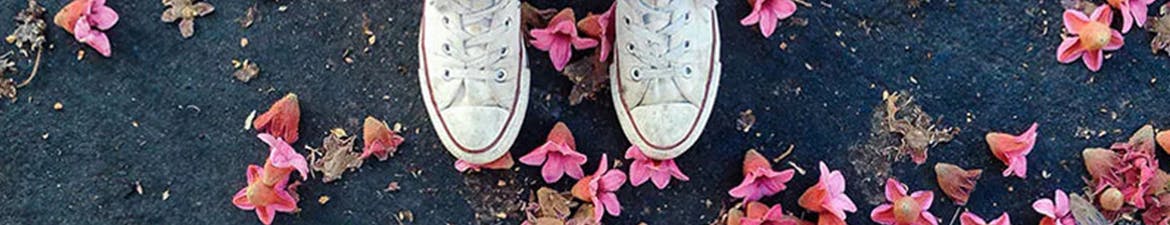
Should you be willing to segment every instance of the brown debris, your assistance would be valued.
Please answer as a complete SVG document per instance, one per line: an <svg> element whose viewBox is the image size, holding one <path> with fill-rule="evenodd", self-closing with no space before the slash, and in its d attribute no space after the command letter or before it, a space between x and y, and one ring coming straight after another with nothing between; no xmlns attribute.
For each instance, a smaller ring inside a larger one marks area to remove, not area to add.
<svg viewBox="0 0 1170 225"><path fill-rule="evenodd" d="M938 144L948 142L960 131L956 128L949 128L941 129L936 126L932 117L926 114L918 105L913 102L913 98L909 97L907 93L900 92L887 95L885 100L886 112L886 122L889 127L887 128L889 132L896 133L901 135L901 143L898 149L901 155L911 155L914 162L920 165L925 162L929 148Z"/></svg>
<svg viewBox="0 0 1170 225"><path fill-rule="evenodd" d="M741 131L745 133L749 132L752 127L756 121L756 117L751 109L749 109L739 113L740 117L736 122L737 126L737 130Z"/></svg>
<svg viewBox="0 0 1170 225"><path fill-rule="evenodd" d="M313 153L309 156L312 169L322 173L322 181L328 183L342 178L342 174L348 169L352 171L361 166L362 162L359 153L352 151L354 138L346 134L344 130L339 128L331 130L329 136L325 137L321 149L311 149ZM316 158L321 155L321 158Z"/></svg>
<svg viewBox="0 0 1170 225"><path fill-rule="evenodd" d="M242 62L234 61L233 65L237 70L232 74L236 79L246 83L257 76L260 72L260 67L256 63L246 59Z"/></svg>
<svg viewBox="0 0 1170 225"><path fill-rule="evenodd" d="M908 117L912 118L925 116L916 104L908 104L910 98L904 98L899 94L883 93L884 102L876 106L870 119L870 131L867 139L850 147L848 156L856 177L861 177L859 186L870 186L881 187L886 179L892 176L891 167L894 160L904 156L898 149L903 143L903 138L901 134L892 132L890 128L893 121ZM862 199L870 204L875 205L882 203L885 199L881 189L862 189ZM931 120L926 117L926 121Z"/></svg>
<svg viewBox="0 0 1170 225"><path fill-rule="evenodd" d="M1159 17L1151 17L1146 26L1149 31L1154 33L1155 35L1151 41L1151 49L1153 53L1157 53L1160 51L1164 51L1170 54L1170 16L1166 15L1168 10L1167 5L1163 5L1160 9Z"/></svg>
<svg viewBox="0 0 1170 225"><path fill-rule="evenodd" d="M181 34L184 38L189 38L194 35L195 30L194 23L195 18L204 16L214 12L215 7L206 2L194 2L197 0L163 0L162 3L166 6L170 6L161 15L161 21L169 23L179 21L179 26Z"/></svg>
<svg viewBox="0 0 1170 225"><path fill-rule="evenodd" d="M576 105L587 99L596 99L597 93L606 88L608 83L609 75L608 63L599 61L599 56L595 54L588 57L577 60L567 65L563 73L574 85L569 97L570 105Z"/></svg>
<svg viewBox="0 0 1170 225"><path fill-rule="evenodd" d="M46 22L42 19L45 9L38 4L35 0L28 0L28 7L17 14L14 18L17 24L16 29L5 39L8 43L16 45L24 56L29 56L33 52L41 50L45 41L44 31L46 27Z"/></svg>
<svg viewBox="0 0 1170 225"><path fill-rule="evenodd" d="M520 182L506 182L506 186L498 186L498 180L505 180L516 181L515 174L504 171L497 173L493 171L484 171L484 173L473 175L464 176L464 188L459 190L465 201L472 208L475 215L475 220L483 223L490 224L503 218L523 218L523 212L525 204L524 194L525 190Z"/></svg>
<svg viewBox="0 0 1170 225"><path fill-rule="evenodd" d="M8 53L9 54L0 55L0 99L7 98L11 99L12 101L16 101L17 91L17 86L14 81L10 78L6 78L7 74L16 72L15 63L7 58L12 54Z"/></svg>
<svg viewBox="0 0 1170 225"><path fill-rule="evenodd" d="M239 25L243 28L248 28L254 24L254 22L258 21L259 19L259 12L256 5L253 5L247 9L245 16L242 18L238 19Z"/></svg>
<svg viewBox="0 0 1170 225"><path fill-rule="evenodd" d="M554 9L538 9L526 2L522 3L521 16L521 30L524 35L528 39L530 29L535 28L543 28L547 26L547 22L558 12Z"/></svg>

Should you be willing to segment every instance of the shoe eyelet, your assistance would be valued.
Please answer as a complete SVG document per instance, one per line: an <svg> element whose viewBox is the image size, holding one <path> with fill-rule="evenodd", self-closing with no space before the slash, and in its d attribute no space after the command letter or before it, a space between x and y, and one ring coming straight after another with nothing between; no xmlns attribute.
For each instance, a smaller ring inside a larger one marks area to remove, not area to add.
<svg viewBox="0 0 1170 225"><path fill-rule="evenodd" d="M443 75L442 73L442 78L445 80L451 80L452 77L451 72L450 70L444 70Z"/></svg>
<svg viewBox="0 0 1170 225"><path fill-rule="evenodd" d="M450 53L451 51L451 49L450 44L445 43L443 44L442 45L442 50L446 53Z"/></svg>
<svg viewBox="0 0 1170 225"><path fill-rule="evenodd" d="M688 78L692 76L693 72L694 72L691 66L690 67L689 65L684 67L684 71L683 75Z"/></svg>
<svg viewBox="0 0 1170 225"><path fill-rule="evenodd" d="M638 68L635 68L631 70L631 79L634 81L640 81L642 78L640 71Z"/></svg>
<svg viewBox="0 0 1170 225"><path fill-rule="evenodd" d="M495 80L498 82L503 82L507 80L507 73L504 69L500 69L496 71L495 76Z"/></svg>
<svg viewBox="0 0 1170 225"><path fill-rule="evenodd" d="M509 17L505 19L504 24L506 27L510 27L512 19L513 18Z"/></svg>
<svg viewBox="0 0 1170 225"><path fill-rule="evenodd" d="M442 22L445 24L450 24L450 19L448 17L444 16L443 18L442 16Z"/></svg>
<svg viewBox="0 0 1170 225"><path fill-rule="evenodd" d="M627 44L627 48L630 52L631 51L635 50L635 47L633 43L629 43Z"/></svg>
<svg viewBox="0 0 1170 225"><path fill-rule="evenodd" d="M683 46L685 48L689 48L691 46L691 42L689 40L685 40L687 41L684 41Z"/></svg>
<svg viewBox="0 0 1170 225"><path fill-rule="evenodd" d="M691 14L690 12L686 12L685 14L684 12L684 20L686 21L690 21L691 19Z"/></svg>
<svg viewBox="0 0 1170 225"><path fill-rule="evenodd" d="M502 56L506 56L509 52L508 49L509 51L508 47L501 47L499 54Z"/></svg>

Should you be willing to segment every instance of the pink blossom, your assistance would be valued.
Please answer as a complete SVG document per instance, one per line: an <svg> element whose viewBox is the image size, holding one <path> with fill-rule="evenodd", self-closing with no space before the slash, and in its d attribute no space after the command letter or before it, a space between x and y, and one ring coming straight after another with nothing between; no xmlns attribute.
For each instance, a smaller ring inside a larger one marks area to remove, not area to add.
<svg viewBox="0 0 1170 225"><path fill-rule="evenodd" d="M268 161L271 165L273 167L280 169L289 170L294 169L300 173L302 179L307 179L308 175L308 167L307 162L303 155L296 153L294 149L286 142L282 138L278 138L266 133L261 133L256 136L269 145L270 153L268 157Z"/></svg>
<svg viewBox="0 0 1170 225"><path fill-rule="evenodd" d="M765 37L769 37L774 31L777 25L777 21L784 19L792 15L797 9L793 0L749 0L749 3L752 4L752 9L751 13L740 21L741 25L748 26L758 23L760 30Z"/></svg>
<svg viewBox="0 0 1170 225"><path fill-rule="evenodd" d="M810 211L820 213L820 217L822 222L829 220L842 224L846 216L845 212L856 212L857 208L850 198L845 193L846 184L843 175L838 171L830 171L824 162L820 162L819 165L820 176L817 184L809 188L800 198L798 202L801 206Z"/></svg>
<svg viewBox="0 0 1170 225"><path fill-rule="evenodd" d="M744 178L739 185L727 192L735 198L742 198L746 201L754 201L764 197L773 195L787 188L785 184L793 178L795 172L791 169L778 172L772 169L771 163L759 153L754 150L749 150L745 155L743 165L743 170Z"/></svg>
<svg viewBox="0 0 1170 225"><path fill-rule="evenodd" d="M103 31L110 29L116 24L119 19L117 12L105 5L106 0L74 0L64 7L54 18L55 23L74 35L75 39L92 47L102 55L108 58L111 54L111 47L108 38Z"/></svg>
<svg viewBox="0 0 1170 225"><path fill-rule="evenodd" d="M964 212L960 218L960 224L963 225L1011 225L1010 218L1008 214L1004 213L998 218L990 222L984 222L986 221L974 213L968 212Z"/></svg>
<svg viewBox="0 0 1170 225"><path fill-rule="evenodd" d="M664 189L670 182L672 176L681 181L688 181L689 177L682 173L673 159L663 160L652 159L644 155L639 147L635 146L630 146L625 153L625 158L635 160L631 163L629 174L632 186L639 186L648 180L652 180L655 185L658 189Z"/></svg>
<svg viewBox="0 0 1170 225"><path fill-rule="evenodd" d="M511 168L515 164L509 151L499 158L486 164L476 164L472 163L462 160L458 160L454 163L454 167L461 172L465 172L469 171L478 172L484 169L497 170L506 170Z"/></svg>
<svg viewBox="0 0 1170 225"><path fill-rule="evenodd" d="M798 222L790 218L786 218L784 213L780 204L775 204L770 208L762 203L753 201L748 203L746 209L745 216L740 218L739 225L798 225Z"/></svg>
<svg viewBox="0 0 1170 225"><path fill-rule="evenodd" d="M1055 201L1046 198L1035 201L1032 206L1035 211L1045 216L1040 223L1042 225L1076 225L1075 220L1070 212L1069 199L1065 192L1061 190L1055 190Z"/></svg>
<svg viewBox="0 0 1170 225"><path fill-rule="evenodd" d="M1031 127L1026 131L1018 136L1004 133L991 132L986 135L986 140L994 156L1005 163L1008 167L1003 171L1003 176L1009 176L1013 174L1021 178L1025 178L1027 169L1027 161L1026 157L1033 148L1036 140L1038 124L1033 123Z"/></svg>
<svg viewBox="0 0 1170 225"><path fill-rule="evenodd" d="M892 178L887 180L885 187L885 196L889 204L884 204L877 207L871 212L871 219L878 223L888 225L937 225L937 218L928 211L933 201L933 192L929 191L918 191L908 194L908 190L903 184Z"/></svg>
<svg viewBox="0 0 1170 225"><path fill-rule="evenodd" d="M363 152L360 157L363 159L373 156L377 157L379 161L384 161L397 152L398 147L406 140L396 132L389 129L385 123L371 116L365 119L363 126L363 135L364 145Z"/></svg>
<svg viewBox="0 0 1170 225"><path fill-rule="evenodd" d="M1107 3L1121 11L1123 22L1122 33L1127 33L1131 28L1135 22L1139 27L1144 26L1145 22L1147 21L1148 5L1154 3L1154 0L1108 0Z"/></svg>
<svg viewBox="0 0 1170 225"><path fill-rule="evenodd" d="M526 155L520 158L520 162L527 165L536 166L543 165L541 172L546 183L553 183L558 181L562 176L566 174L575 179L580 179L584 174L580 166L587 162L587 157L583 154L576 151L575 145L575 141L569 128L563 122L558 122L550 132L545 144L538 147Z"/></svg>
<svg viewBox="0 0 1170 225"><path fill-rule="evenodd" d="M599 222L605 213L615 216L620 216L621 210L621 205L615 193L626 181L626 174L618 170L609 170L607 156L603 154L597 171L593 174L585 177L580 180L573 186L572 191L573 196L584 201L589 202L594 204L594 210L593 214L596 222Z"/></svg>
<svg viewBox="0 0 1170 225"><path fill-rule="evenodd" d="M598 49L599 60L602 62L606 61L612 49L612 43L615 38L614 10L616 6L616 1L607 11L599 15L590 14L577 23L578 27L585 35L600 40L600 49Z"/></svg>
<svg viewBox="0 0 1170 225"><path fill-rule="evenodd" d="M554 66L557 71L562 71L572 57L572 49L582 50L595 47L599 43L595 40L588 38L579 37L575 22L575 17L572 9L566 8L560 12L549 21L548 26L542 29L534 29L530 31L533 40L529 41L534 47L541 50L548 51Z"/></svg>
<svg viewBox="0 0 1170 225"><path fill-rule="evenodd" d="M1062 63L1070 63L1081 57L1086 65L1091 71L1098 71L1103 61L1103 50L1119 50L1124 44L1124 39L1121 33L1108 27L1112 20L1112 11L1107 7L1098 7L1090 17L1075 9L1066 9L1063 15L1064 25L1070 36L1065 38L1057 50L1058 61Z"/></svg>
<svg viewBox="0 0 1170 225"><path fill-rule="evenodd" d="M289 213L295 211L296 207L296 200L287 190L288 176L283 176L279 181L272 185L265 184L262 180L265 175L260 167L255 165L249 165L246 174L248 186L240 190L233 196L232 203L238 208L242 210L255 210L258 217L263 224L271 224L275 216L275 212L284 212Z"/></svg>

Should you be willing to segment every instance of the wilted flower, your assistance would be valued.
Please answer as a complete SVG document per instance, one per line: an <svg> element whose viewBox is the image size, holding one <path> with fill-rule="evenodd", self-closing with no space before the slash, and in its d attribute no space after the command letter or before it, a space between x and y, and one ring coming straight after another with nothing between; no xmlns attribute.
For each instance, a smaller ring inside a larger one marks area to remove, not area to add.
<svg viewBox="0 0 1170 225"><path fill-rule="evenodd" d="M630 170L630 181L633 186L639 186L648 180L652 180L655 185L658 189L663 189L669 184L672 177L681 181L688 181L689 177L682 173L673 159L663 160L658 160L647 157L642 153L640 148L635 145L628 148L625 154L625 158L635 160L631 163Z"/></svg>
<svg viewBox="0 0 1170 225"><path fill-rule="evenodd" d="M562 71L571 58L573 49L581 50L594 47L599 43L592 39L579 37L575 21L574 13L572 9L566 8L560 12L549 21L548 26L542 29L534 29L529 32L533 39L530 42L533 47L548 52L554 66L557 71Z"/></svg>
<svg viewBox="0 0 1170 225"><path fill-rule="evenodd" d="M884 204L877 207L871 212L871 219L878 223L889 225L937 225L937 218L928 211L933 201L933 192L927 191L918 191L908 194L908 190L903 184L892 178L887 179L885 187L885 196L889 204Z"/></svg>
<svg viewBox="0 0 1170 225"><path fill-rule="evenodd" d="M268 133L274 136L281 137L285 141L289 143L295 143L298 139L298 129L300 118L300 112L297 94L290 93L271 105L268 111L262 114L255 119L253 123L257 132Z"/></svg>
<svg viewBox="0 0 1170 225"><path fill-rule="evenodd" d="M820 213L818 223L823 225L826 224L845 224L846 215L845 212L856 212L857 208L851 199L844 193L846 186L845 180L840 171L830 171L824 162L820 162L819 165L820 176L817 184L809 188L800 198L798 202L801 206L810 211Z"/></svg>
<svg viewBox="0 0 1170 225"><path fill-rule="evenodd" d="M593 211L595 222L599 222L605 213L615 216L619 216L621 212L621 206L619 201L615 192L626 182L626 174L619 170L609 170L607 156L603 154L597 171L593 174L585 177L580 180L573 186L572 191L573 196L586 202L593 203L595 207Z"/></svg>
<svg viewBox="0 0 1170 225"><path fill-rule="evenodd" d="M1004 133L991 132L986 135L986 140L994 156L1005 163L1009 167L1004 170L1003 175L1004 177L1014 174L1021 178L1025 178L1027 170L1027 161L1026 157L1032 150L1036 141L1038 124L1033 123L1031 127L1026 131L1018 136Z"/></svg>
<svg viewBox="0 0 1170 225"><path fill-rule="evenodd" d="M743 169L744 179L739 185L729 191L730 195L736 198L742 198L746 201L754 201L766 196L773 195L787 188L785 184L793 178L795 172L791 169L778 172L772 169L771 163L759 153L753 149L748 151L745 155L743 165Z"/></svg>
<svg viewBox="0 0 1170 225"><path fill-rule="evenodd" d="M364 145L363 152L360 157L364 159L372 155L377 157L381 161L386 160L390 156L397 152L398 146L402 144L405 139L394 131L390 130L385 123L373 117L367 117L364 122L363 127L363 135Z"/></svg>
<svg viewBox="0 0 1170 225"><path fill-rule="evenodd" d="M73 35L76 40L82 43L88 44L102 55L108 57L111 55L111 48L108 37L103 31L110 29L116 24L119 18L118 14L111 8L105 5L106 0L74 0L57 13L54 19L55 23Z"/></svg>
<svg viewBox="0 0 1170 225"><path fill-rule="evenodd" d="M538 147L526 155L520 158L520 162L527 165L536 166L543 165L541 172L544 180L548 183L553 183L559 180L562 176L566 174L575 179L580 179L584 174L580 166L587 162L587 156L576 151L575 141L569 128L563 122L558 122L550 132L548 136L545 144Z"/></svg>

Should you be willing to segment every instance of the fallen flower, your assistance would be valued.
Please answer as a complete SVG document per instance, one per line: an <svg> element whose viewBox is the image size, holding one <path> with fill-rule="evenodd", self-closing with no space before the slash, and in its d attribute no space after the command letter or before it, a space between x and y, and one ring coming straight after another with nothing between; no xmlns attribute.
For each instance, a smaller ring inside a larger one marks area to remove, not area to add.
<svg viewBox="0 0 1170 225"><path fill-rule="evenodd" d="M1144 26L1147 19L1148 5L1153 3L1155 0L1106 0L1108 4L1121 11L1123 21L1121 33L1127 33L1135 23L1140 27Z"/></svg>
<svg viewBox="0 0 1170 225"><path fill-rule="evenodd" d="M1165 15L1168 10L1168 5L1161 5L1159 16L1152 19L1146 27L1147 31L1151 32L1155 34L1150 43L1152 52L1157 53L1160 51L1164 51L1170 54L1170 16Z"/></svg>
<svg viewBox="0 0 1170 225"><path fill-rule="evenodd" d="M1065 10L1063 17L1065 27L1070 36L1065 38L1058 48L1057 53L1058 61L1062 63L1070 63L1083 56L1084 63L1090 70L1095 72L1099 70L1104 59L1103 50L1118 50L1125 44L1122 34L1108 26L1112 21L1112 11L1107 7L1098 7L1090 17L1079 11L1073 10Z"/></svg>
<svg viewBox="0 0 1170 225"><path fill-rule="evenodd" d="M957 205L965 205L970 197L970 193L974 190L977 181L982 173L981 169L966 170L956 165L945 163L937 163L934 168L939 186L942 191L947 195L953 199Z"/></svg>
<svg viewBox="0 0 1170 225"><path fill-rule="evenodd" d="M573 88L568 98L570 106L574 106L587 99L594 99L599 95L596 93L602 91L609 83L609 68L610 64L599 61L597 54L577 60L569 64L562 72L564 76L574 83Z"/></svg>
<svg viewBox="0 0 1170 225"><path fill-rule="evenodd" d="M26 57L32 52L41 50L45 41L44 31L46 24L42 17L46 9L41 6L34 0L28 0L28 7L20 12L14 17L17 25L12 34L7 37L6 41L17 46Z"/></svg>
<svg viewBox="0 0 1170 225"><path fill-rule="evenodd" d="M896 149L902 154L907 154L911 156L912 161L919 165L924 164L928 156L929 148L938 144L951 141L960 130L956 128L944 128L934 122L932 117L924 112L906 92L897 92L884 97L886 115L885 122L889 127L889 132L901 134L901 145Z"/></svg>
<svg viewBox="0 0 1170 225"><path fill-rule="evenodd" d="M106 0L73 0L55 15L54 22L68 32L74 35L74 38L78 41L89 45L105 57L111 56L111 48L108 37L103 31L110 29L116 24L119 18L118 14L111 8L105 5Z"/></svg>
<svg viewBox="0 0 1170 225"><path fill-rule="evenodd" d="M986 140L994 156L1003 162L1008 166L1003 172L1003 176L1007 177L1013 174L1021 178L1025 178L1027 170L1027 161L1026 157L1032 150L1036 141L1038 124L1034 122L1029 129L1023 133L1017 136L1005 133L991 132L986 135Z"/></svg>
<svg viewBox="0 0 1170 225"><path fill-rule="evenodd" d="M770 208L763 203L752 201L747 204L746 214L739 220L739 225L797 225L798 222L786 217L782 210L782 206L779 204L774 205Z"/></svg>
<svg viewBox="0 0 1170 225"><path fill-rule="evenodd" d="M541 172L543 178L546 183L556 183L563 175L567 175L575 179L580 179L584 174L580 166L587 162L587 156L576 151L575 141L569 128L562 122L558 122L549 133L547 138L546 143L534 149L529 153L520 158L521 163L532 166L538 166L543 165Z"/></svg>
<svg viewBox="0 0 1170 225"><path fill-rule="evenodd" d="M296 211L296 199L287 191L286 187L288 180L288 176L283 176L279 181L272 184L266 184L260 179L266 176L260 167L255 165L249 165L246 174L248 186L240 190L233 196L232 203L238 208L242 210L255 210L258 217L263 224L271 224L275 216L275 212L283 212L290 213Z"/></svg>
<svg viewBox="0 0 1170 225"><path fill-rule="evenodd" d="M546 28L530 30L530 34L533 39L529 42L536 48L548 52L554 66L557 71L562 71L569 61L572 56L572 49L582 50L594 47L598 45L597 41L589 38L583 38L578 36L577 28L574 22L575 18L573 10L570 7L562 10L555 16L551 20Z"/></svg>
<svg viewBox="0 0 1170 225"><path fill-rule="evenodd" d="M358 153L352 151L353 145L353 137L346 134L345 130L339 129L333 129L328 136L324 138L320 151L322 152L314 153L314 159L317 154L323 154L322 158L313 160L312 166L314 171L318 171L322 173L322 182L328 183L342 178L342 175L347 169L351 171L356 170L363 162Z"/></svg>
<svg viewBox="0 0 1170 225"><path fill-rule="evenodd" d="M787 188L785 184L793 178L795 171L791 169L778 172L772 169L771 163L757 151L753 149L745 153L742 170L744 177L740 184L728 192L732 197L741 198L746 202L754 201L764 197L773 195ZM823 173L822 178L826 177Z"/></svg>
<svg viewBox="0 0 1170 225"><path fill-rule="evenodd" d="M482 169L501 170L506 170L511 168L514 164L511 154L510 153L506 153L498 159L489 163L485 164L475 164L462 160L457 160L454 165L457 171L464 172L470 171L477 172L481 171Z"/></svg>
<svg viewBox="0 0 1170 225"><path fill-rule="evenodd" d="M298 171L303 179L307 179L308 175L308 164L305 158L300 154L296 153L294 149L284 140L265 133L257 134L259 139L266 143L269 147L270 152L264 168L266 174L270 176L266 178L268 184L274 183L276 179L280 179L289 175L294 170Z"/></svg>
<svg viewBox="0 0 1170 225"><path fill-rule="evenodd" d="M170 23L178 20L181 34L184 38L188 38L194 35L195 30L194 25L195 18L204 16L213 12L215 8L211 4L204 2L195 3L195 0L162 0L163 4L170 7L163 12L160 19L164 22Z"/></svg>
<svg viewBox="0 0 1170 225"><path fill-rule="evenodd" d="M889 204L884 204L877 207L871 212L871 219L877 223L889 225L893 224L900 225L937 225L937 218L928 211L933 201L933 192L927 191L918 191L908 194L908 190L903 184L892 178L887 179L885 187L885 196Z"/></svg>
<svg viewBox="0 0 1170 225"><path fill-rule="evenodd" d="M607 155L603 154L596 172L579 180L572 188L572 195L577 198L586 202L593 203L595 208L593 212L595 222L599 222L605 213L615 216L619 216L621 212L621 206L615 193L626 181L627 175L619 170L610 170L608 166L608 160Z"/></svg>
<svg viewBox="0 0 1170 225"><path fill-rule="evenodd" d="M384 161L397 152L398 148L405 140L402 136L398 135L395 131L390 130L388 126L382 121L371 116L366 118L363 125L363 132L364 148L360 158L365 159L372 155L377 157L379 161Z"/></svg>
<svg viewBox="0 0 1170 225"><path fill-rule="evenodd" d="M590 14L577 23L578 28L587 36L600 40L600 49L598 49L599 61L603 62L607 61L609 54L612 50L612 43L615 38L614 12L616 7L616 3L615 1L607 11L599 15Z"/></svg>
<svg viewBox="0 0 1170 225"><path fill-rule="evenodd" d="M1035 211L1045 216L1040 222L1041 225L1075 225L1076 221L1070 213L1069 200L1068 196L1061 190L1056 190L1054 200L1045 198L1035 201L1032 206Z"/></svg>
<svg viewBox="0 0 1170 225"><path fill-rule="evenodd" d="M774 31L777 25L777 21L787 18L793 14L797 9L793 0L748 0L748 3L752 5L751 13L740 21L741 25L748 26L755 24L759 24L759 29L765 37L769 37Z"/></svg>
<svg viewBox="0 0 1170 225"><path fill-rule="evenodd" d="M263 133L268 133L277 136L290 143L295 143L298 138L298 129L300 118L300 112L298 98L295 93L290 93L271 105L268 111L260 115L253 123L257 131Z"/></svg>
<svg viewBox="0 0 1170 225"><path fill-rule="evenodd" d="M1011 225L1010 218L1007 213L1003 213L1000 217L995 219L990 222L987 222L976 214L969 212L964 212L960 218L960 224L963 225Z"/></svg>
<svg viewBox="0 0 1170 225"><path fill-rule="evenodd" d="M631 164L629 173L631 184L636 187L644 183L648 180L652 180L655 185L659 190L663 189L669 184L672 177L681 181L689 181L689 179L679 168L673 159L663 160L658 160L650 158L644 155L639 147L635 145L628 148L625 154L625 158L634 160Z"/></svg>
<svg viewBox="0 0 1170 225"><path fill-rule="evenodd" d="M830 170L822 160L819 164L820 177L818 183L808 189L800 198L798 202L801 206L808 210L819 214L818 224L845 224L846 215L845 212L856 212L857 208L851 199L844 193L846 186L845 180L840 171Z"/></svg>
<svg viewBox="0 0 1170 225"><path fill-rule="evenodd" d="M1169 154L1170 154L1170 130L1167 130L1163 131L1157 132L1155 139L1157 144L1162 147L1163 151Z"/></svg>

